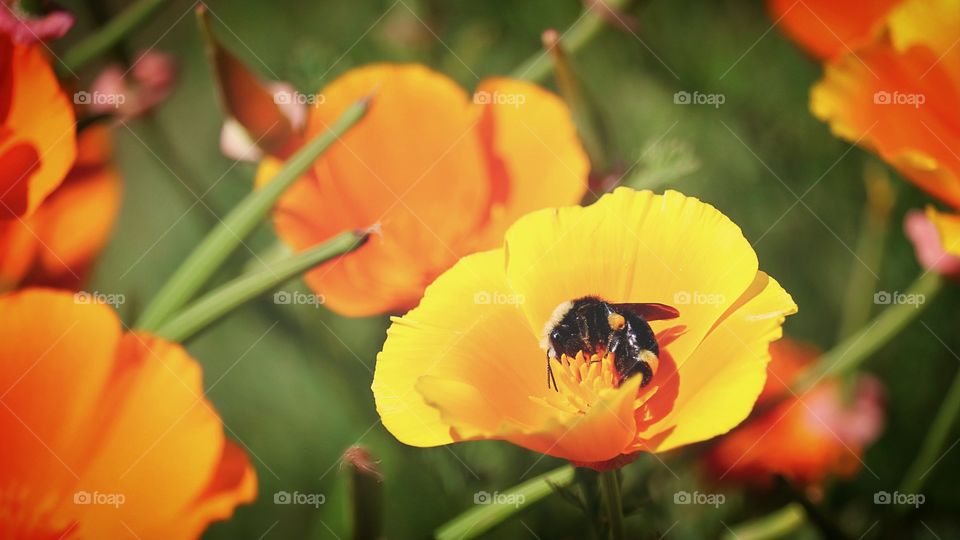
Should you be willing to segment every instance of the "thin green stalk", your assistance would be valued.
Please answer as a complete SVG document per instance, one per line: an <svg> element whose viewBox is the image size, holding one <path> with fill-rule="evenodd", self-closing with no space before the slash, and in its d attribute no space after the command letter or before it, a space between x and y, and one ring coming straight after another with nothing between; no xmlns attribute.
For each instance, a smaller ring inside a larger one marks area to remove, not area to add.
<svg viewBox="0 0 960 540"><path fill-rule="evenodd" d="M89 62L105 54L127 36L132 31L152 17L168 0L138 0L114 17L104 26L72 47L63 57L59 69L61 75L68 74L72 75Z"/></svg>
<svg viewBox="0 0 960 540"><path fill-rule="evenodd" d="M878 281L877 274L870 269L879 267L882 260L890 221L890 214L896 199L896 194L891 180L881 164L872 160L867 162L864 172L864 180L867 196L855 251L857 257L851 268L844 298L838 339L843 339L864 325L869 319L873 304L872 300Z"/></svg>
<svg viewBox="0 0 960 540"><path fill-rule="evenodd" d="M369 98L364 98L348 108L329 129L311 140L286 161L283 167L272 180L262 187L252 191L207 235L180 266L147 306L137 323L136 327L153 332L189 300L202 287L229 256L263 219L279 198L312 164L327 148L363 117L369 106Z"/></svg>
<svg viewBox="0 0 960 540"><path fill-rule="evenodd" d="M599 479L600 489L607 516L610 535L611 540L623 540L625 535L623 509L620 486L617 469L600 472Z"/></svg>
<svg viewBox="0 0 960 540"><path fill-rule="evenodd" d="M322 244L300 253L272 263L262 270L246 274L229 282L196 301L159 328L157 335L176 342L184 341L239 306L320 264L358 248L367 238L367 232L345 232Z"/></svg>
<svg viewBox="0 0 960 540"><path fill-rule="evenodd" d="M559 41L568 53L573 54L592 39L606 24L602 16L597 13L596 9L605 9L601 7L594 7L584 6L585 13L574 24L561 34ZM552 61L546 51L539 51L513 71L512 77L534 81L540 81L550 73ZM612 10L620 9L626 5L629 0L606 0L605 4Z"/></svg>
<svg viewBox="0 0 960 540"><path fill-rule="evenodd" d="M574 480L574 468L568 464L552 471L545 473L506 491L496 493L494 500L484 501L476 500L487 504L478 504L468 511L461 514L436 530L434 535L437 540L466 540L477 537L508 518L520 510L538 501L553 492L554 488L568 485ZM488 499L491 494L485 494Z"/></svg>
<svg viewBox="0 0 960 540"><path fill-rule="evenodd" d="M908 470L899 489L899 493L910 494L917 494L922 487L930 472L942 455L942 450L948 439L951 429L955 423L960 412L960 372L958 372L929 430L917 456ZM899 505L903 508L913 508L906 505Z"/></svg>
<svg viewBox="0 0 960 540"><path fill-rule="evenodd" d="M887 295L891 302L898 301L889 306L869 323L821 356L816 366L807 372L795 386L794 391L800 393L806 391L827 374L839 375L854 368L888 342L923 312L940 290L943 282L940 276L932 272L925 272L901 295ZM917 302L902 301L910 298Z"/></svg>
<svg viewBox="0 0 960 540"><path fill-rule="evenodd" d="M772 513L755 519L734 527L723 536L724 540L771 540L783 538L800 528L805 522L805 511L800 503L791 503Z"/></svg>

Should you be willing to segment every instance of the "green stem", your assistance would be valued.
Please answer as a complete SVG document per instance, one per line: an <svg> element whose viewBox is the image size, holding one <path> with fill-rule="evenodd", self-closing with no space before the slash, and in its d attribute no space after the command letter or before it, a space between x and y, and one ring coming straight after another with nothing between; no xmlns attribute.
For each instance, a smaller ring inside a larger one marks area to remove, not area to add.
<svg viewBox="0 0 960 540"><path fill-rule="evenodd" d="M165 4L168 0L139 0L114 17L104 26L72 47L63 57L59 70L61 75L68 74L73 75L86 64L106 53L120 42L133 30L148 20Z"/></svg>
<svg viewBox="0 0 960 540"><path fill-rule="evenodd" d="M511 516L515 513L552 493L555 487L562 487L570 484L574 478L574 468L568 464L498 494L496 499L486 504L479 504L448 522L436 530L434 535L437 540L467 540L478 536Z"/></svg>
<svg viewBox="0 0 960 540"><path fill-rule="evenodd" d="M940 290L943 282L940 276L932 272L926 272L914 281L901 298L922 299L917 303L897 303L889 306L869 323L821 356L817 364L803 376L795 386L794 391L799 394L805 392L827 374L839 375L854 368L888 342L920 314L929 305Z"/></svg>
<svg viewBox="0 0 960 540"><path fill-rule="evenodd" d="M873 304L870 300L876 289L878 278L871 269L879 267L882 260L890 221L890 213L895 202L896 195L891 181L882 165L874 161L868 161L864 173L867 196L855 253L856 257L851 268L844 299L840 326L839 339L845 338L865 324L869 319Z"/></svg>
<svg viewBox="0 0 960 540"><path fill-rule="evenodd" d="M578 21L561 34L559 41L568 53L573 54L592 39L597 33L606 26L606 22L595 10L605 8L601 7L592 8L584 7L585 12ZM519 79L524 79L532 81L540 81L550 73L552 63L547 51L539 51L513 71L512 77ZM606 4L610 9L615 10L623 7L629 0L606 0Z"/></svg>
<svg viewBox="0 0 960 540"><path fill-rule="evenodd" d="M369 98L364 98L348 108L327 131L312 139L287 160L283 167L271 181L247 195L201 242L180 266L148 305L135 326L148 331L155 330L169 318L172 313L182 307L206 282L240 244L261 222L278 199L312 164L334 142L363 117L369 106Z"/></svg>
<svg viewBox="0 0 960 540"><path fill-rule="evenodd" d="M930 472L942 455L942 449L947 441L952 427L960 413L960 372L958 372L939 410L915 460L910 467L899 489L899 493L915 494L921 489ZM904 508L909 508L905 505L900 505Z"/></svg>
<svg viewBox="0 0 960 540"><path fill-rule="evenodd" d="M159 328L157 335L176 342L184 341L239 306L319 264L358 248L367 239L367 232L345 232L322 244L274 263L262 270L246 274L209 293L192 304Z"/></svg>
<svg viewBox="0 0 960 540"><path fill-rule="evenodd" d="M617 468L600 473L599 478L599 482L601 493L607 516L611 540L622 540L625 538L623 509L622 504L620 485Z"/></svg>
<svg viewBox="0 0 960 540"><path fill-rule="evenodd" d="M805 511L800 503L791 503L777 511L765 516L747 522L730 529L724 536L724 540L771 540L784 537L798 529L805 521Z"/></svg>

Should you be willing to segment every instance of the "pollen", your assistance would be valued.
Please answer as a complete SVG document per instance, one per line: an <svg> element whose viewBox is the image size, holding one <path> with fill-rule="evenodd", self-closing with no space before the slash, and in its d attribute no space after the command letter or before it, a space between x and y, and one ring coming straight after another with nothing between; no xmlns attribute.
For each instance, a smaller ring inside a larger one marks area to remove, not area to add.
<svg viewBox="0 0 960 540"><path fill-rule="evenodd" d="M613 355L606 355L602 358L594 354L587 358L581 351L574 359L562 354L560 359L551 358L551 366L558 390L549 392L545 398L533 397L531 399L571 415L585 415L593 405L597 403L607 394L615 391L618 385Z"/></svg>
<svg viewBox="0 0 960 540"><path fill-rule="evenodd" d="M617 313L611 313L608 317L608 324L612 330L620 330L624 327L626 323L625 318L621 315Z"/></svg>

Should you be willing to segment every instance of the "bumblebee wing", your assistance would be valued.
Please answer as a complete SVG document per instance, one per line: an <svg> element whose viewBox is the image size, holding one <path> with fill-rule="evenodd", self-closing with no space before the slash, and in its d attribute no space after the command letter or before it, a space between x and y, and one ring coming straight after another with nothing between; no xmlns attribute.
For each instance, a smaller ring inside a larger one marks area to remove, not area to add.
<svg viewBox="0 0 960 540"><path fill-rule="evenodd" d="M675 308L666 304L654 303L621 303L612 305L616 308L626 310L642 317L647 321L673 319L679 317L679 311Z"/></svg>

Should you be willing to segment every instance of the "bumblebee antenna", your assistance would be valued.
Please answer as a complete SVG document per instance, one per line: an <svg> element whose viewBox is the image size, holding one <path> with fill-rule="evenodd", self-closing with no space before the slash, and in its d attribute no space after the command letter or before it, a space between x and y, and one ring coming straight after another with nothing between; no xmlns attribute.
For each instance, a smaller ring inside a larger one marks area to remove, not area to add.
<svg viewBox="0 0 960 540"><path fill-rule="evenodd" d="M551 383L554 390L558 392L559 391L552 369L550 356L548 354L547 359L547 386L549 390L551 387Z"/></svg>

